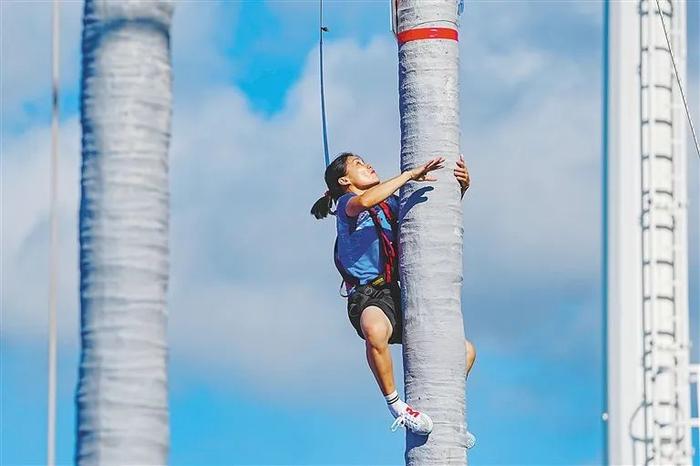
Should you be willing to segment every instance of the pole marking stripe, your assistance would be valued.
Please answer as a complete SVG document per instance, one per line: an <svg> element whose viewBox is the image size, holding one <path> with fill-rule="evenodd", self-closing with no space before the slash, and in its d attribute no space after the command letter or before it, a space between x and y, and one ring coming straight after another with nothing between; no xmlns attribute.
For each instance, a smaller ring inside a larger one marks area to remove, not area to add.
<svg viewBox="0 0 700 466"><path fill-rule="evenodd" d="M458 41L458 32L456 29L448 28L419 28L406 30L398 34L397 38L400 46L407 42L415 40L436 39L445 39Z"/></svg>

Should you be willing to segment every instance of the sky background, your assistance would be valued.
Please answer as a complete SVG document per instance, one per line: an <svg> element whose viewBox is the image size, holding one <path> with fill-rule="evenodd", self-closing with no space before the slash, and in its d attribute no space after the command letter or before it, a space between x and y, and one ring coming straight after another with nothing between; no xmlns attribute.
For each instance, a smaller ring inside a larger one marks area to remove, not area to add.
<svg viewBox="0 0 700 466"><path fill-rule="evenodd" d="M334 221L316 221L308 209L325 190L318 83L318 3L291 1L178 2L172 29L174 100L171 151L171 271L169 297L171 464L403 464L404 435L390 432L391 417L366 365L363 344L348 322L332 257ZM477 435L477 446L468 457L472 464L598 464L602 461L601 246L601 161L602 3L597 1L467 1L460 32L462 148L473 178L464 203L464 274L463 307L466 336L475 343L479 354L467 388L469 429ZM50 2L4 1L0 3L2 234L0 464L37 464L45 461L50 95ZM370 160L384 180L399 172L399 130L396 45L389 28L388 1L326 1L326 91L331 152L353 151ZM81 3L65 1L62 6L58 423L58 461L70 464L73 455L79 334L77 222L80 150L79 97ZM697 335L700 303L698 158L689 150L691 213L691 286L692 332ZM688 94L698 123L699 5L689 1ZM401 381L400 348L394 347L397 379Z"/></svg>

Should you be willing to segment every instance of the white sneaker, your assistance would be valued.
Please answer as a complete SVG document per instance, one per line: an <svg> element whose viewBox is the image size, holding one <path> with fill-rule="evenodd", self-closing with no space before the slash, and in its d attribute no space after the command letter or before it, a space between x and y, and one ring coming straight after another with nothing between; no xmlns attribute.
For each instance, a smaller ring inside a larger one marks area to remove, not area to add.
<svg viewBox="0 0 700 466"><path fill-rule="evenodd" d="M466 434L466 447L467 449L471 449L475 445L476 441L475 437L471 432L467 431Z"/></svg>
<svg viewBox="0 0 700 466"><path fill-rule="evenodd" d="M391 427L392 432L397 430L400 426L404 426L416 434L421 435L426 435L430 434L433 428L433 422L429 416L414 409L409 406L406 406L405 410L397 417Z"/></svg>

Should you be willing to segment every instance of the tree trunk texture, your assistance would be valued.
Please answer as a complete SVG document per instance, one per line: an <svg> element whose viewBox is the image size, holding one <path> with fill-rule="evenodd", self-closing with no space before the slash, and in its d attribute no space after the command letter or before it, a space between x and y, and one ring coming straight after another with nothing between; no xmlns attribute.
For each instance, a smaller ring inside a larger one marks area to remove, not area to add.
<svg viewBox="0 0 700 466"><path fill-rule="evenodd" d="M452 172L460 152L459 103L459 50L457 41L445 39L412 40L399 46L399 83L401 127L401 170L411 169L439 155L446 158L445 169L432 172L439 181L431 183L408 183L401 191L400 264L404 318L404 377L407 402L431 416L434 422L433 432L427 438L407 432L405 457L406 465L466 465L465 384L465 351L463 322L461 308L463 227L460 188ZM397 7L398 32L417 28L436 27L457 29L457 0L399 0Z"/></svg>
<svg viewBox="0 0 700 466"><path fill-rule="evenodd" d="M169 420L167 387L166 296L168 281L168 237L169 217L168 156L171 121L171 72L169 31L174 8L171 1L130 1L86 0L83 21L81 94L82 160L80 231L81 354L77 392L77 442L74 461L79 464L167 464L169 448Z"/></svg>

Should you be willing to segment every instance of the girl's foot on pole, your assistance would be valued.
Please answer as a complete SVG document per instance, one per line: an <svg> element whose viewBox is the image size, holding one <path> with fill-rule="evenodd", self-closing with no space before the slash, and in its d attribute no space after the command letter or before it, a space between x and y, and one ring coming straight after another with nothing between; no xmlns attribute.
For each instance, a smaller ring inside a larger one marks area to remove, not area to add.
<svg viewBox="0 0 700 466"><path fill-rule="evenodd" d="M467 449L471 449L475 445L476 441L475 437L471 432L467 431L466 434L466 447Z"/></svg>
<svg viewBox="0 0 700 466"><path fill-rule="evenodd" d="M410 430L414 433L420 435L429 435L433 428L433 423L431 418L427 415L407 405L405 408L396 418L391 427L392 432L397 430L401 426L403 426Z"/></svg>

